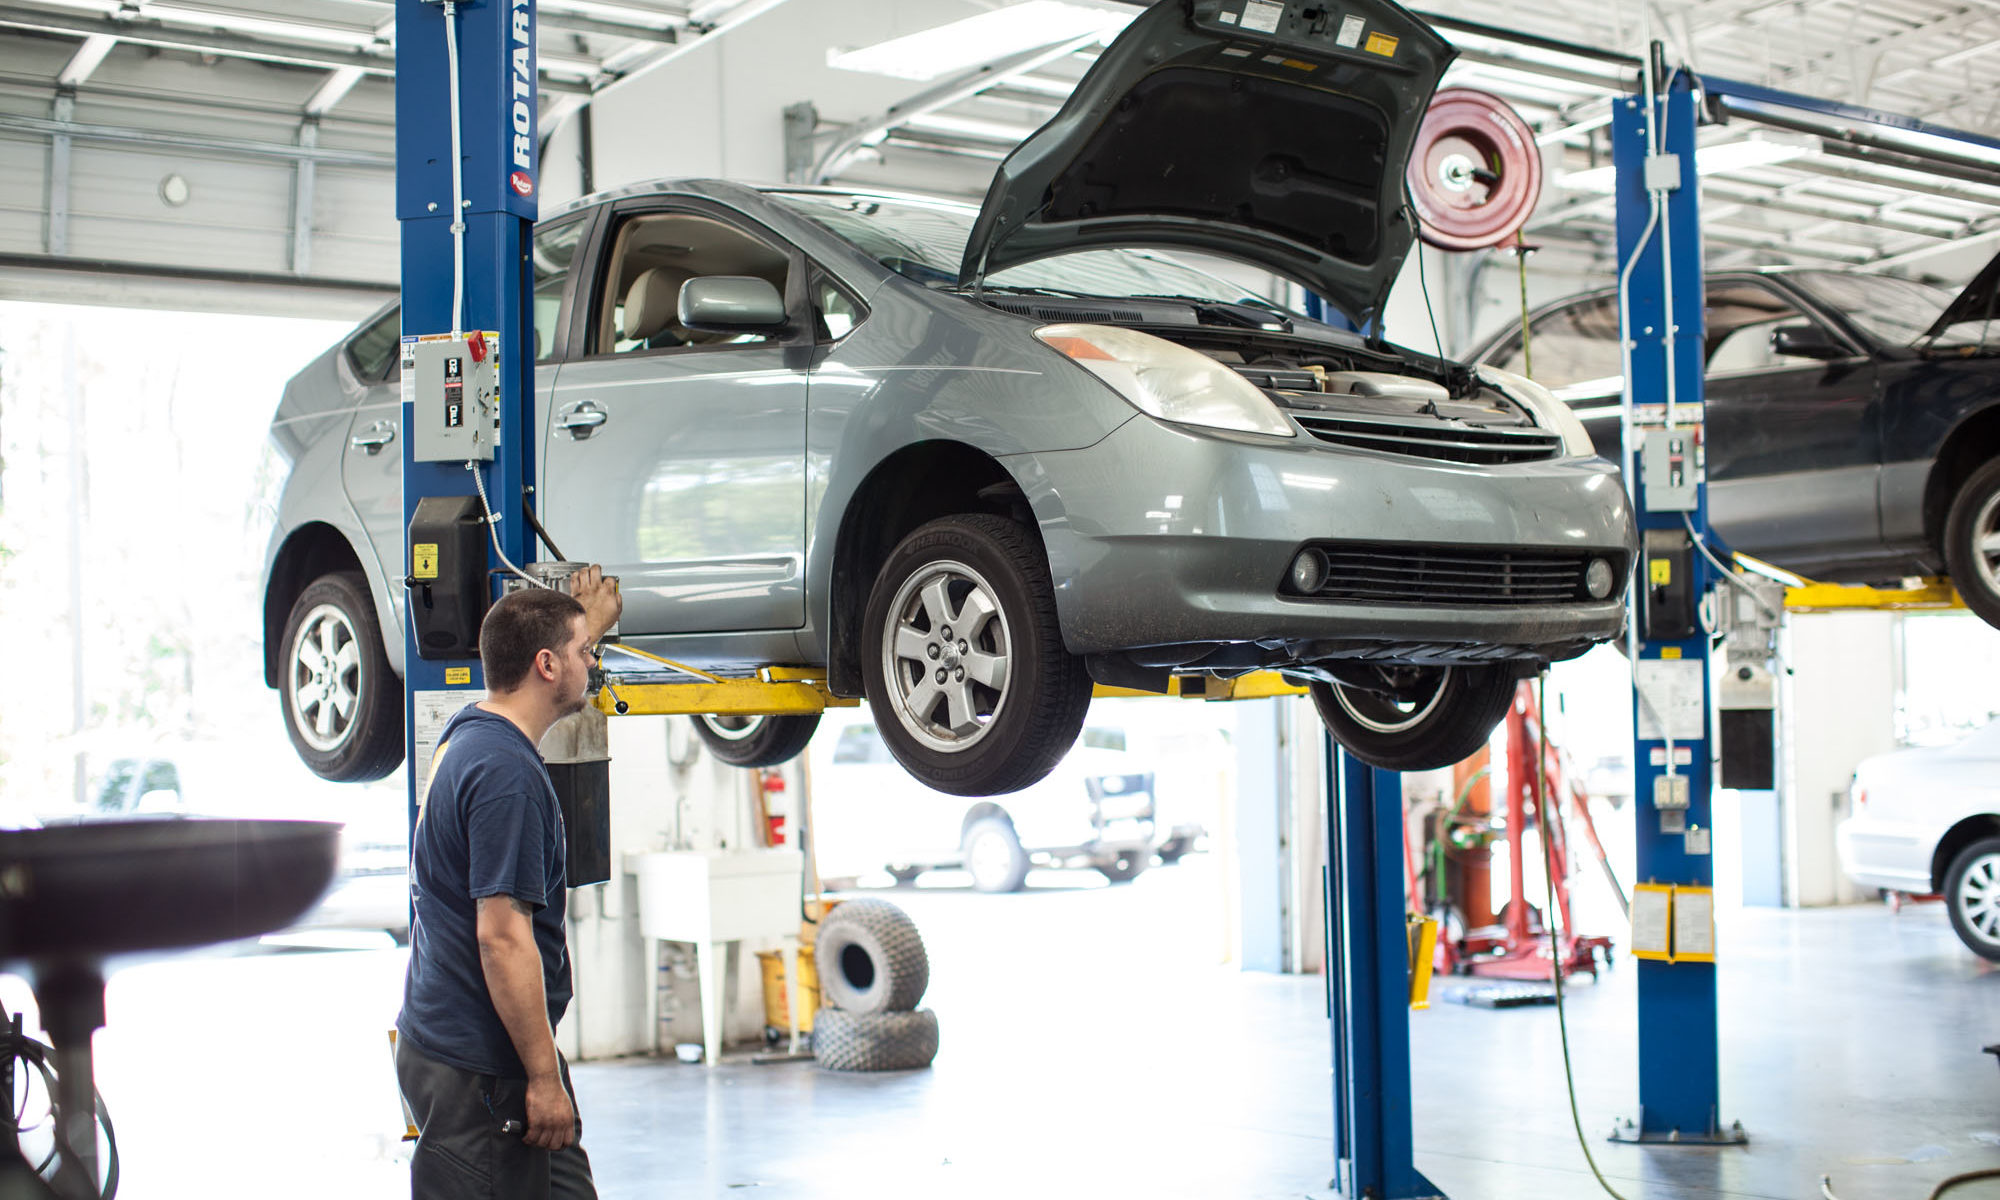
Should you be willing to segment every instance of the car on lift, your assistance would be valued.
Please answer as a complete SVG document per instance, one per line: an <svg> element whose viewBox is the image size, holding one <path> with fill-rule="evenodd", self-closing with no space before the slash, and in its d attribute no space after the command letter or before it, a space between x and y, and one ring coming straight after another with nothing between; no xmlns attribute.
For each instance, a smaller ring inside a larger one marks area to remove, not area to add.
<svg viewBox="0 0 2000 1200"><path fill-rule="evenodd" d="M1914 576L1949 575L1970 610L2000 627L2000 338L1993 327L2000 314L2000 258L1995 258L1958 294L1920 282L1831 269L1780 269L1709 273L1704 308L1706 457L1710 522L1729 546L1805 576L1834 582L1879 583ZM1525 346L1517 323L1472 353L1472 360L1532 375L1573 407L1606 458L1620 458L1622 368L1616 291L1607 290L1561 301L1530 314Z"/></svg>
<svg viewBox="0 0 2000 1200"><path fill-rule="evenodd" d="M1226 677L1273 668L1307 684L1332 734L1364 760L1391 769L1435 768L1482 746L1522 677L1617 635L1636 535L1617 475L1567 408L1519 375L1434 358L1326 325L1157 252L1174 248L1234 259L1297 281L1364 326L1377 319L1415 234L1402 180L1420 118L1452 51L1432 29L1388 0L1363 0L1342 21L1190 0L1148 8L1104 52L1056 117L1002 162L982 207L819 188L656 182L589 197L544 215L531 244L536 373L530 429L540 521L572 559L600 562L623 582L625 642L722 675L783 663L824 670L834 693L867 697L894 757L928 786L961 796L1008 793L1046 776L1076 742L1095 681L1164 692L1172 675ZM307 367L288 387L271 431L292 467L266 562L265 665L300 755L326 778L378 778L400 761L404 542L398 437L399 314L387 310ZM785 761L807 744L815 717L704 721L711 747L739 766ZM503 520L524 501L496 499Z"/></svg>
<svg viewBox="0 0 2000 1200"><path fill-rule="evenodd" d="M968 801L927 788L901 768L870 711L836 708L827 712L807 753L811 769L811 833L815 863L823 879L849 879L882 869L903 885L934 869L964 869L976 891L1000 894L1020 890L1031 868L1095 869L1112 883L1130 882L1152 863L1157 849L1175 836L1160 825L1155 803L1155 773L1139 755L1125 749L1125 729L1087 722L1075 746L1047 776L1012 794Z"/></svg>
<svg viewBox="0 0 2000 1200"><path fill-rule="evenodd" d="M1987 959L2000 961L2000 721L1993 721L1953 745L1906 749L1865 759L1857 766L1850 791L1853 813L1836 827L1837 849L1844 872L1858 884L1900 894L1942 896L1955 932L1970 949Z"/></svg>

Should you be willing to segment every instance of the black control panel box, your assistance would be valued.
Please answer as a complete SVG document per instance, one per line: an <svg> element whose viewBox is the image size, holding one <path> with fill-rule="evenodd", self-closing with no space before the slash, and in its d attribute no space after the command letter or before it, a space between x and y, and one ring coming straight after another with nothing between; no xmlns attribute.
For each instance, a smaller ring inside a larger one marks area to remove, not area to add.
<svg viewBox="0 0 2000 1200"><path fill-rule="evenodd" d="M477 496L444 496L420 498L408 528L409 570L406 580L410 617L416 636L418 655L427 661L478 658L478 633L489 603L487 577L487 529Z"/></svg>

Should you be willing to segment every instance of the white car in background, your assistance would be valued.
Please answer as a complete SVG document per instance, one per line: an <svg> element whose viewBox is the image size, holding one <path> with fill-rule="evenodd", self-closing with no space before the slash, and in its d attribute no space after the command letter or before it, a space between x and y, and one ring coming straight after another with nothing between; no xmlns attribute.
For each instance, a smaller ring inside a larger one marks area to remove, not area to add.
<svg viewBox="0 0 2000 1200"><path fill-rule="evenodd" d="M1854 815L1839 825L1836 842L1844 871L1855 883L1899 893L1942 895L1957 935L1977 954L2000 962L2000 719L1950 746L1907 749L1866 759L1857 767L1851 789Z"/></svg>
<svg viewBox="0 0 2000 1200"><path fill-rule="evenodd" d="M899 766L867 709L829 709L809 748L812 842L820 878L838 881L885 869L902 884L933 868L964 868L980 892L1018 891L1032 866L1094 868L1115 884L1128 881L1147 868L1163 841L1173 858L1184 852L1200 834L1199 828L1161 829L1156 819L1153 772L1145 761L1125 749L1125 730L1088 722L1074 747L1045 779L1017 793L977 800L940 793L918 782Z"/></svg>

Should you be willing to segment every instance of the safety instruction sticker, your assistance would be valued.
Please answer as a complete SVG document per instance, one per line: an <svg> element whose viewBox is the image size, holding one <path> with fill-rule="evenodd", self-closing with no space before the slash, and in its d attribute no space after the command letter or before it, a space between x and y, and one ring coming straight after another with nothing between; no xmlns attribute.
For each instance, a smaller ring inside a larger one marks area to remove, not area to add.
<svg viewBox="0 0 2000 1200"><path fill-rule="evenodd" d="M426 799L439 738L448 720L476 697L464 691L440 690L417 690L413 692L414 726L414 762L417 772L415 793L420 809Z"/></svg>
<svg viewBox="0 0 2000 1200"><path fill-rule="evenodd" d="M1635 958L1662 961L1671 961L1671 917L1673 890L1672 885L1636 884L1630 900L1630 940L1628 953Z"/></svg>
<svg viewBox="0 0 2000 1200"><path fill-rule="evenodd" d="M1337 44L1348 49L1358 48L1366 26L1365 18L1355 15L1347 15L1343 19L1336 37Z"/></svg>
<svg viewBox="0 0 2000 1200"><path fill-rule="evenodd" d="M1668 739L1691 742L1703 739L1707 733L1705 719L1705 682L1701 660L1642 659L1635 666L1634 681L1642 702L1638 706L1638 739L1644 741Z"/></svg>
<svg viewBox="0 0 2000 1200"><path fill-rule="evenodd" d="M1672 563L1670 559L1663 557L1649 559L1649 578L1652 585L1657 586L1669 586L1672 581Z"/></svg>
<svg viewBox="0 0 2000 1200"><path fill-rule="evenodd" d="M1248 0L1240 20L1240 27L1264 33L1275 33L1286 9L1284 4L1273 0Z"/></svg>
<svg viewBox="0 0 2000 1200"><path fill-rule="evenodd" d="M467 685L471 684L471 671L469 667L447 667L445 671L445 681L448 686Z"/></svg>
<svg viewBox="0 0 2000 1200"><path fill-rule="evenodd" d="M1387 57L1393 57L1397 50L1400 40L1396 37L1377 32L1369 35L1363 48L1369 53Z"/></svg>
<svg viewBox="0 0 2000 1200"><path fill-rule="evenodd" d="M439 545L435 543L414 543L412 547L412 578L418 580L436 580L439 576Z"/></svg>

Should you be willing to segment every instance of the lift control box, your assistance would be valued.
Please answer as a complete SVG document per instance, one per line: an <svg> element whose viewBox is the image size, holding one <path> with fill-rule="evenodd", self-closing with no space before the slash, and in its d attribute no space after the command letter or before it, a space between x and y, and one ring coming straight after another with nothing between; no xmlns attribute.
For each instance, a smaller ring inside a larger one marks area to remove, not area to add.
<svg viewBox="0 0 2000 1200"><path fill-rule="evenodd" d="M1694 636L1697 630L1697 598L1694 587L1693 548L1689 535L1679 530L1648 530L1645 534L1645 591L1643 635L1647 641L1674 641Z"/></svg>
<svg viewBox="0 0 2000 1200"><path fill-rule="evenodd" d="M407 603L420 657L427 660L469 659L478 657L478 632L488 605L486 542L488 537L482 506L477 496L436 496L419 498L408 529L409 562Z"/></svg>
<svg viewBox="0 0 2000 1200"><path fill-rule="evenodd" d="M498 399L497 336L475 333L464 337L436 336L405 338L402 348L405 398L413 405L409 420L414 460L422 462L492 461L498 434Z"/></svg>

